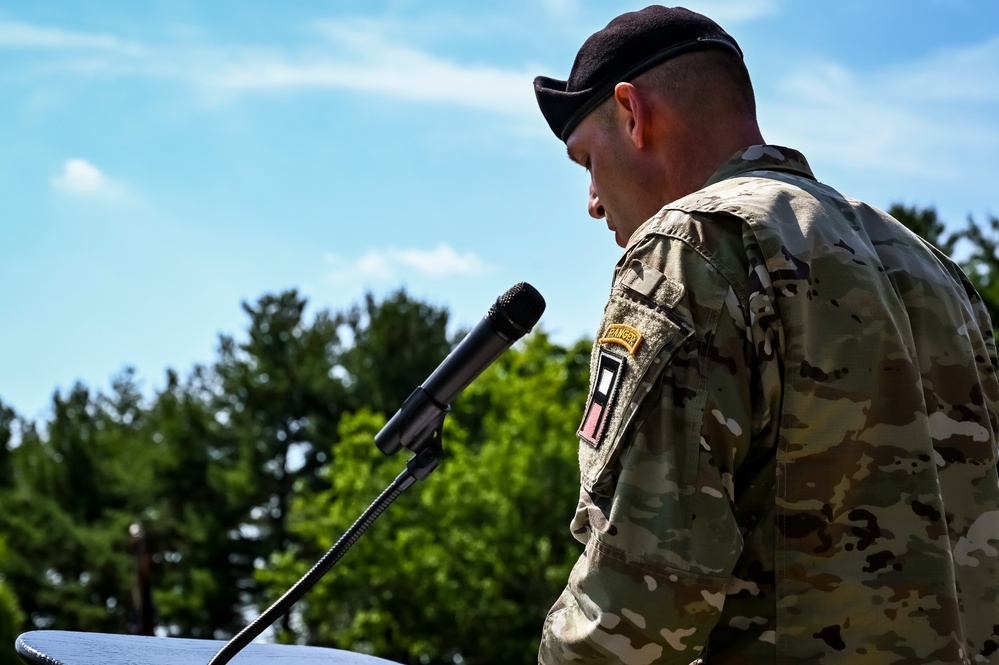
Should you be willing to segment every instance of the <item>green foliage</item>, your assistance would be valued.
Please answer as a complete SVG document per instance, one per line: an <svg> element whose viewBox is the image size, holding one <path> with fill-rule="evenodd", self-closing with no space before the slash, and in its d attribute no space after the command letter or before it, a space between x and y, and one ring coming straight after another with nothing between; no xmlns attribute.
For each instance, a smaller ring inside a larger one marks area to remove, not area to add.
<svg viewBox="0 0 999 665"><path fill-rule="evenodd" d="M348 377L353 406L381 413L393 412L419 383L435 368L451 349L446 331L448 311L412 299L403 291L397 291L378 304L369 293L365 298L364 307L354 306L337 320L347 328L348 336L354 340L352 346L344 351L340 359L342 366Z"/></svg>
<svg viewBox="0 0 999 665"><path fill-rule="evenodd" d="M342 384L331 379L339 345L336 324L327 313L320 313L311 324L303 317L306 303L294 290L274 296L264 296L255 306L243 305L250 318L248 339L240 344L230 337L221 338L220 357L213 370L218 390L206 397L212 417L224 426L215 431L217 486L223 494L221 509L207 520L190 512L182 523L204 534L226 535L232 542L228 552L224 551L234 576L212 581L242 591L241 602L231 607L233 612L255 605L259 592L251 574L255 564L272 552L289 547L291 540L286 521L288 503L295 483L302 480L314 488L321 486L314 472L326 458L328 447L317 443L332 440L346 398ZM213 562L225 566L225 558ZM232 621L222 627L232 628Z"/></svg>
<svg viewBox="0 0 999 665"><path fill-rule="evenodd" d="M0 402L0 490L12 487L14 483L14 477L11 459L12 442L14 435L13 426L16 420L16 415L14 411Z"/></svg>
<svg viewBox="0 0 999 665"><path fill-rule="evenodd" d="M115 378L111 396L93 395L79 384L65 397L56 395L53 401L53 417L43 438L33 427L22 428L20 445L11 451L10 460L15 482L4 493L0 525L11 549L0 570L34 628L65 628L113 632L126 630L129 617L129 577L128 524L132 510L151 501L152 478L157 464L155 452L136 432L142 428L143 416L133 375L128 371Z"/></svg>
<svg viewBox="0 0 999 665"><path fill-rule="evenodd" d="M217 361L209 367L198 367L184 382L170 370L165 388L145 403L130 369L115 378L108 396L79 385L52 398L52 418L38 426L20 420L0 403L0 528L13 549L0 565L0 586L18 602L26 622L16 627L121 632L140 630L135 600L151 596L159 633L197 638L226 638L244 626L247 615L264 602L253 572L273 552L297 547L304 557L313 556L312 543L301 543L286 527L287 506L293 491L312 492L328 487L328 480L317 471L331 461L342 414L359 409L378 382L389 380L410 389L425 377L425 369L447 354L446 311L415 302L399 292L381 304L369 297L364 308L305 318L306 300L291 290L243 306L250 319L245 340L222 336ZM362 361L367 354L393 366L388 374ZM132 538L132 527L141 527L142 540Z"/></svg>
<svg viewBox="0 0 999 665"><path fill-rule="evenodd" d="M246 579L252 576L256 544L244 538L238 528L248 509L244 477L238 468L241 452L232 433L216 416L213 406L217 390L215 380L205 368L197 368L188 382L182 386L173 372L169 373L166 388L158 394L149 412L149 427L144 435L166 452L157 472L158 496L134 516L141 523L152 562L153 604L162 630L170 635L204 638L224 637L242 627L242 607L251 601L245 594Z"/></svg>
<svg viewBox="0 0 999 665"><path fill-rule="evenodd" d="M984 300L989 311L994 326L999 326L999 217L990 216L987 229L980 226L969 217L963 236L972 247L972 254L963 264L970 279Z"/></svg>
<svg viewBox="0 0 999 665"><path fill-rule="evenodd" d="M22 631L25 618L16 597L0 575L0 645L5 645L0 651L0 665L17 665L19 662L11 646ZM0 538L0 565L7 557L7 550L5 538Z"/></svg>
<svg viewBox="0 0 999 665"><path fill-rule="evenodd" d="M7 582L4 574L0 573L0 645L5 645L0 651L0 665L15 665L18 661L12 648L15 639L22 631L25 625L25 616L21 608L16 594ZM14 425L17 419L15 412L0 401L0 503L6 512L11 509L9 501L13 493L14 475L11 462L14 433ZM0 571L4 570L5 564L9 558L8 551L6 529L0 535Z"/></svg>
<svg viewBox="0 0 999 665"><path fill-rule="evenodd" d="M334 645L408 663L534 663L544 615L560 591L579 549L565 531L578 493L574 429L585 395L589 353L581 346L566 352L539 333L502 357L460 397L444 430L445 461L435 474L403 495L296 609L297 628L308 643ZM332 488L322 493L300 495L292 507L293 529L304 539L329 548L401 469L405 459L385 459L373 445L373 437L385 421L383 416L360 412L343 420L336 464L328 469ZM278 595L304 573L308 565L294 550L277 555L262 578Z"/></svg>

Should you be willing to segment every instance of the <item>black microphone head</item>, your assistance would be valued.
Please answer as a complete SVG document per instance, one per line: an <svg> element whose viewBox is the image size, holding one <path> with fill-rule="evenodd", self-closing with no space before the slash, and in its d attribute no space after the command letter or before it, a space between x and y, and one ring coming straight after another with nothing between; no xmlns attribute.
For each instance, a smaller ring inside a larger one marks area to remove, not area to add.
<svg viewBox="0 0 999 665"><path fill-rule="evenodd" d="M545 309L546 303L540 293L532 286L524 281L512 287L498 298L488 312L487 317L494 325L497 332L511 341L515 341L530 331L539 320Z"/></svg>

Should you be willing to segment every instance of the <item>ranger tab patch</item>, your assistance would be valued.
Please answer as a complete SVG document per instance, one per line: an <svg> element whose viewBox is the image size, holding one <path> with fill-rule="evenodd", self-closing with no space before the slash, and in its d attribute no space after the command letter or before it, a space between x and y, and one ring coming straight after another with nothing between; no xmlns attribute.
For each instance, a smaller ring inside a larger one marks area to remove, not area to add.
<svg viewBox="0 0 999 665"><path fill-rule="evenodd" d="M604 334L598 341L603 344L610 343L619 344L625 347L633 357L643 338L642 334L636 329L630 326L623 324L612 324L607 329Z"/></svg>
<svg viewBox="0 0 999 665"><path fill-rule="evenodd" d="M599 447L603 441L625 371L624 358L600 348L597 368L590 397L584 412L584 418L577 432L579 437L594 447Z"/></svg>

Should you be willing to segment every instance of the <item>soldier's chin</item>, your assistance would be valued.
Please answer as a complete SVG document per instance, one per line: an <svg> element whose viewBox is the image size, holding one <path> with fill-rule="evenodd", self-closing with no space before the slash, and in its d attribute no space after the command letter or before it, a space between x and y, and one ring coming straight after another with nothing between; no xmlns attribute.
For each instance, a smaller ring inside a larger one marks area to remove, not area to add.
<svg viewBox="0 0 999 665"><path fill-rule="evenodd" d="M630 237L625 237L621 231L616 228L612 227L615 236L615 240L617 245L622 248L626 247Z"/></svg>
<svg viewBox="0 0 999 665"><path fill-rule="evenodd" d="M608 228L614 235L616 244L622 248L626 246L628 238L623 238L621 233L616 226L610 219L609 217L605 217L605 222Z"/></svg>

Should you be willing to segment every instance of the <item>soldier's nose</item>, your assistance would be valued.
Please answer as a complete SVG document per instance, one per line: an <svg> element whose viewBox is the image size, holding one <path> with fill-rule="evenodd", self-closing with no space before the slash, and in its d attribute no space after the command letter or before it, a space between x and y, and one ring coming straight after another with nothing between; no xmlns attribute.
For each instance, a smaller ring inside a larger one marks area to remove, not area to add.
<svg viewBox="0 0 999 665"><path fill-rule="evenodd" d="M604 208L595 192L592 182L589 188L588 211L591 217L598 219L604 218L606 213Z"/></svg>

